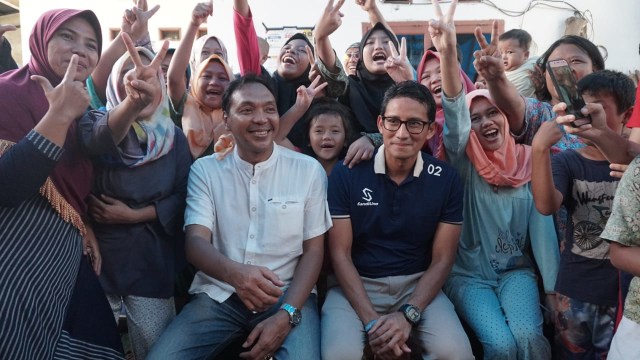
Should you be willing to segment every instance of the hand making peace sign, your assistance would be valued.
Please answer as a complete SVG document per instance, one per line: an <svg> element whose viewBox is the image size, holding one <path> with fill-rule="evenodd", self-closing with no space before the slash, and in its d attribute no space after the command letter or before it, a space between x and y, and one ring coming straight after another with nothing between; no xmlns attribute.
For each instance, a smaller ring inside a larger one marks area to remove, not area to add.
<svg viewBox="0 0 640 360"><path fill-rule="evenodd" d="M455 11L457 4L457 0L453 0L446 14L443 14L438 0L433 0L434 11L436 16L436 19L429 21L429 25L428 30L433 44L440 53L447 52L455 52L456 42L457 44L454 17Z"/></svg>
<svg viewBox="0 0 640 360"><path fill-rule="evenodd" d="M396 49L394 43L390 40L388 42L391 54L386 60L384 66L389 76L397 83L402 81L413 80L413 69L407 57L407 51L406 40L403 36L401 40L399 52Z"/></svg>
<svg viewBox="0 0 640 360"><path fill-rule="evenodd" d="M499 78L504 71L504 65L497 47L498 39L498 22L494 21L492 25L492 30L490 42L488 44L480 28L477 26L474 32L476 39L481 49L474 52L474 66L477 72L489 81Z"/></svg>
<svg viewBox="0 0 640 360"><path fill-rule="evenodd" d="M123 80L127 97L135 104L143 108L150 104L156 99L160 98L162 90L158 75L161 63L165 56L169 45L168 41L164 41L163 45L152 61L147 65L143 64L139 54L130 37L126 33L121 36L134 65L133 69L126 73Z"/></svg>

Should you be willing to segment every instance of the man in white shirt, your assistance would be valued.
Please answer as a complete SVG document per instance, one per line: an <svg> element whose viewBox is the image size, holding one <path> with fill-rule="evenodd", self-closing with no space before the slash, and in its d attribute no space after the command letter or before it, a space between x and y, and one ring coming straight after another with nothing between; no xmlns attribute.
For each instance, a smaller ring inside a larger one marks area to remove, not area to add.
<svg viewBox="0 0 640 360"><path fill-rule="evenodd" d="M230 83L222 99L225 123L232 133L236 144L232 154L220 160L214 155L200 159L194 163L190 172L185 219L187 259L199 269L190 290L194 297L165 331L152 350L148 358L187 359L214 358L232 342L245 338L243 358L265 359L274 355L279 359L319 359L319 324L316 297L312 292L321 267L323 255L323 235L331 226L326 197L327 179L322 167L313 159L276 145L274 139L280 123L274 93L267 80L249 74Z"/></svg>

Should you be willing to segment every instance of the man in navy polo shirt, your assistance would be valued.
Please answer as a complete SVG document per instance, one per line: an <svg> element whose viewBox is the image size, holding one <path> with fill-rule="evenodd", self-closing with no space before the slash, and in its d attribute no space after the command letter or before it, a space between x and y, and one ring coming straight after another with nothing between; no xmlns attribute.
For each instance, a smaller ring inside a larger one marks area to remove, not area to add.
<svg viewBox="0 0 640 360"><path fill-rule="evenodd" d="M469 342L451 303L441 290L454 261L461 229L463 190L459 176L452 167L420 151L424 143L434 134L435 104L432 96L424 86L408 80L390 87L385 94L377 124L384 142L372 160L362 162L351 169L341 164L335 167L329 179L328 199L334 226L329 232L330 253L337 283L329 289L322 311L322 353L324 359L361 359L366 342L378 358L395 358L407 355L410 351L407 341L410 335L422 350L422 356L443 359L474 359Z"/></svg>

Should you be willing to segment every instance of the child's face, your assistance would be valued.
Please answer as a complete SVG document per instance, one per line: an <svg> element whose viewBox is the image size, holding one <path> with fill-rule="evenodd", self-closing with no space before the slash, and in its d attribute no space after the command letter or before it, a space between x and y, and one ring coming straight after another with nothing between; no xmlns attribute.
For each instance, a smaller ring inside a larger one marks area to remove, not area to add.
<svg viewBox="0 0 640 360"><path fill-rule="evenodd" d="M374 30L367 39L363 48L363 53L359 55L362 57L364 65L368 71L374 74L386 74L386 69L384 65L386 63L387 57L391 56L391 51L389 45L390 38L388 34L381 30Z"/></svg>
<svg viewBox="0 0 640 360"><path fill-rule="evenodd" d="M345 144L345 129L341 117L335 114L320 114L312 120L309 132L310 143L313 151L319 160L330 161L338 158Z"/></svg>
<svg viewBox="0 0 640 360"><path fill-rule="evenodd" d="M597 103L601 104L605 113L607 126L613 131L618 134L621 134L625 124L628 119L627 112L620 114L614 97L610 94L603 93L595 94L587 92L583 92L582 96L586 103Z"/></svg>
<svg viewBox="0 0 640 360"><path fill-rule="evenodd" d="M511 71L515 70L523 64L528 59L529 55L529 51L520 47L518 40L514 39L509 39L505 40L498 41L498 49L502 57L503 62L506 71Z"/></svg>

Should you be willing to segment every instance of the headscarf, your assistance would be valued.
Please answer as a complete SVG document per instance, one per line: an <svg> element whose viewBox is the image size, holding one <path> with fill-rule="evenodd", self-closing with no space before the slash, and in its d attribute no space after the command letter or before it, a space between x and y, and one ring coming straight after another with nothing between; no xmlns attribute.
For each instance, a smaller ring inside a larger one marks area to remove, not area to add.
<svg viewBox="0 0 640 360"><path fill-rule="evenodd" d="M48 101L41 86L29 78L33 75L39 75L48 79L52 86L57 86L63 78L55 74L48 61L48 43L58 28L73 17L79 16L87 20L95 32L98 44L98 54L100 54L102 46L101 27L95 14L88 10L57 9L48 11L42 14L35 24L29 39L29 46L32 56L28 64L18 69L10 71L0 75L0 140L16 143L25 137L45 115L49 108ZM75 121L68 129L66 141L64 147L65 151L49 176L55 188L68 204L80 214L84 214L86 207L84 200L90 190L92 171L91 163L88 157L80 151L76 131Z"/></svg>
<svg viewBox="0 0 640 360"><path fill-rule="evenodd" d="M233 74L230 68L222 58L216 55L212 55L200 64L192 75L191 83L192 85L187 94L182 117L182 129L186 136L189 146L191 154L194 159L206 154L207 150L211 148L218 139L221 133L215 131L217 127L223 124L223 112L221 108L217 109L210 108L200 100L204 96L200 92L197 82L200 77L210 62L219 62L224 68L231 81L233 78Z"/></svg>
<svg viewBox="0 0 640 360"><path fill-rule="evenodd" d="M374 74L368 71L364 64L364 54L363 49L368 39L374 31L380 30L385 32L398 50L398 42L395 34L381 23L376 23L368 32L363 35L359 48L360 56L357 66L357 76L349 76L349 89L348 93L349 105L355 116L357 125L356 132L364 131L368 133L376 133L378 130L376 121L379 114L385 91L396 82L385 72L384 74Z"/></svg>
<svg viewBox="0 0 640 360"><path fill-rule="evenodd" d="M478 97L484 97L501 112L504 117L503 137L504 139L502 146L498 149L494 151L485 150L480 143L475 133L475 131L471 130L466 149L466 153L471 162L480 176L484 178L487 183L497 186L519 187L528 183L531 179L532 166L531 165L531 150L530 146L520 144L516 144L514 139L510 134L507 118L497 106L491 97L489 91L485 89L481 89L473 91L466 95L466 101L467 107L471 110L472 101Z"/></svg>
<svg viewBox="0 0 640 360"><path fill-rule="evenodd" d="M161 98L154 112L150 117L143 119L137 119L132 125L137 137L139 144L146 146L146 151L132 153L125 147L118 147L121 159L126 166L131 167L136 167L155 160L169 153L173 147L175 131L175 126L170 116L170 109L162 72L159 68L157 74L162 92ZM121 56L113 67L107 83L106 95L107 99L107 110L114 108L125 99L117 91L118 83L122 81L122 71L126 63L131 58L128 52ZM150 60L154 59L154 54L149 50L139 46L136 51Z"/></svg>
<svg viewBox="0 0 640 360"><path fill-rule="evenodd" d="M279 75L277 70L273 73L272 78L274 87L276 94L278 111L280 116L287 112L295 103L297 98L297 90L301 85L310 86L309 73L311 68L311 64L315 59L309 59L309 65L300 76L294 79L286 79ZM304 134L304 127L300 122L296 122L287 137L296 146L301 147L303 142L302 138ZM286 41L283 47L294 40L304 40L314 53L315 50L313 45L305 35L301 33L296 33Z"/></svg>
<svg viewBox="0 0 640 360"><path fill-rule="evenodd" d="M423 147L424 151L428 148L433 156L442 160L445 160L445 153L442 134L444 125L444 111L441 105L437 105L436 112L435 134L427 141ZM440 53L428 50L424 54L417 69L418 82L420 82L421 77L427 62L427 61L435 58L439 63L441 62ZM460 78L462 79L463 91L467 94L471 91L475 90L475 86L471 80L462 69L459 67ZM450 94L451 96L455 96L457 94Z"/></svg>
<svg viewBox="0 0 640 360"><path fill-rule="evenodd" d="M197 39L194 43L191 54L190 63L190 69L193 74L201 63L201 53L207 41L211 39L215 39L218 43L222 51L222 55L221 57L226 64L228 61L228 57L227 50L224 44L221 39L216 36L212 35L204 35ZM214 53L209 55L215 55Z"/></svg>

